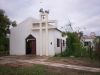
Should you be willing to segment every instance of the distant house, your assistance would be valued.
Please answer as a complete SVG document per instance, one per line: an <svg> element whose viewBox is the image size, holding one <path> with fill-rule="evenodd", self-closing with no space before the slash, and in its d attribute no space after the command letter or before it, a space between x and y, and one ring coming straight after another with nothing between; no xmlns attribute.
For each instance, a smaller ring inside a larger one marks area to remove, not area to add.
<svg viewBox="0 0 100 75"><path fill-rule="evenodd" d="M81 40L83 44L83 46L87 47L91 46L89 47L94 47L94 43L93 42L96 37L95 33L93 31L89 36L87 35L83 35L81 39Z"/></svg>
<svg viewBox="0 0 100 75"><path fill-rule="evenodd" d="M18 25L10 30L11 34L10 35L10 55L24 55L31 54L43 56L43 55L48 56L53 56L58 53L60 53L65 50L66 46L65 43L66 45L66 37L62 37L62 31L61 31L57 28L57 24L55 20L48 20L48 16L49 12L48 11L44 11L42 8L40 11L40 20L39 20L32 18L28 18Z"/></svg>

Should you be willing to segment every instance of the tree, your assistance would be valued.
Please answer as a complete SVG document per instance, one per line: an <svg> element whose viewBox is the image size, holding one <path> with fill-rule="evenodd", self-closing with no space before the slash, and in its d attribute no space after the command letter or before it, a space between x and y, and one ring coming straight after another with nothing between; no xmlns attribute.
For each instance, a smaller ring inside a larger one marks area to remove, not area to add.
<svg viewBox="0 0 100 75"><path fill-rule="evenodd" d="M7 15L6 15L4 10L0 9L0 50L5 50L6 49L7 41L8 41L7 38L7 34L9 34L9 30L10 26L16 26L16 22L14 21L15 22L10 21L10 20Z"/></svg>
<svg viewBox="0 0 100 75"><path fill-rule="evenodd" d="M65 52L62 53L62 56L66 56L64 57L69 56L82 57L84 57L88 55L87 51L86 50L83 46L80 40L79 33L73 32L66 32L68 33L64 32L63 34L64 35L62 36L67 35L66 44L67 48L66 48ZM81 36L82 36L82 35L81 34Z"/></svg>
<svg viewBox="0 0 100 75"><path fill-rule="evenodd" d="M13 21L12 24L13 27L16 27L16 21Z"/></svg>
<svg viewBox="0 0 100 75"><path fill-rule="evenodd" d="M83 35L83 32L81 30L79 33L79 38L80 40Z"/></svg>
<svg viewBox="0 0 100 75"><path fill-rule="evenodd" d="M81 45L80 40L77 33L73 32L74 33L67 33L68 37L67 40L68 40L67 42L68 44L67 43L69 52L70 55L79 56L81 55L80 51L81 49Z"/></svg>
<svg viewBox="0 0 100 75"><path fill-rule="evenodd" d="M95 55L98 59L99 58L100 61L100 36L97 36L94 40L95 48L95 52L94 50L95 53Z"/></svg>

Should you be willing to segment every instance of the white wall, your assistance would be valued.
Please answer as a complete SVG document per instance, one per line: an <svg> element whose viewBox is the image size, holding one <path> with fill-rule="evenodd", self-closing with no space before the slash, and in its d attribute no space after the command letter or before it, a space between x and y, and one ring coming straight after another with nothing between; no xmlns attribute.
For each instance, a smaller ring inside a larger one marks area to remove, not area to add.
<svg viewBox="0 0 100 75"><path fill-rule="evenodd" d="M26 53L25 41L26 37L28 37L29 34L32 34L36 39L37 37L36 42L36 46L37 52L36 52L38 56L39 52L40 48L39 50L38 40L37 42L39 32L34 32L34 33L33 35L32 26L33 21L34 22L32 18L29 18L23 22L16 27L11 29L10 40L10 55L25 55Z"/></svg>
<svg viewBox="0 0 100 75"><path fill-rule="evenodd" d="M57 38L60 39L64 40L66 42L66 37L62 37L62 33L60 31L56 30L55 29L55 33L54 38L55 36L54 40L55 42L54 46L55 54L61 53L61 40L60 43L60 47L57 47ZM62 51L64 51L66 47L66 43L65 42L65 46L63 46L63 41L62 44Z"/></svg>
<svg viewBox="0 0 100 75"><path fill-rule="evenodd" d="M91 46L94 46L93 41L93 39L84 39L84 42L91 42Z"/></svg>
<svg viewBox="0 0 100 75"><path fill-rule="evenodd" d="M40 41L39 41L41 36L39 34L39 30L32 30L32 23L36 22L36 20L31 19L33 18L29 18L23 22L16 27L11 29L10 40L10 55L26 55L26 49L25 45L26 47L25 42L26 44L25 40L28 36L28 35L32 34L36 39L36 55L40 55L41 50L43 55L46 55L46 51L45 42L46 41L45 38L46 40L45 35L45 30L42 31L43 36L42 37L42 50L41 48L40 45ZM49 46L48 51L49 56L52 56L56 54L56 53L60 53L61 51L61 46L59 47L57 47L57 38L61 39L65 39L64 40L66 39L62 37L62 33L59 31L55 29L49 29L49 33L48 38L49 36L48 43ZM66 48L62 46L63 50Z"/></svg>
<svg viewBox="0 0 100 75"><path fill-rule="evenodd" d="M54 30L53 29L49 29L48 34L49 34L48 37L48 52L49 56L53 56L54 54ZM39 50L42 50L42 55L46 55L46 34L45 30L42 30L42 49ZM39 42L38 43L39 45ZM51 43L52 43L52 44L51 45Z"/></svg>
<svg viewBox="0 0 100 75"><path fill-rule="evenodd" d="M50 56L54 56L55 55L54 46L55 43L54 38L55 38L54 35L55 35L54 32L55 30L54 29L50 29L49 32L49 42L48 40L49 46L49 51L48 52Z"/></svg>

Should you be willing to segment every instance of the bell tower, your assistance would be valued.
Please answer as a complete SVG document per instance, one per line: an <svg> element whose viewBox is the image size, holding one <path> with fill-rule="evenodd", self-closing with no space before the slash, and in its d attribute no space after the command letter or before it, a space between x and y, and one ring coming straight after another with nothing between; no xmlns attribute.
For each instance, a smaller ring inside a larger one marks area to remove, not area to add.
<svg viewBox="0 0 100 75"><path fill-rule="evenodd" d="M49 11L47 10L43 10L43 8L42 8L39 10L40 14L40 38L41 36L40 41L41 39L40 47L42 50L39 52L41 52L41 56L42 54L43 48L42 47L42 42L43 44L42 37L42 23L45 23L45 35L46 33L45 38L45 55L48 56L48 48L49 50L48 46L49 48L48 44L49 46L48 39L49 41L48 37L49 39L48 34L48 17Z"/></svg>
<svg viewBox="0 0 100 75"><path fill-rule="evenodd" d="M47 21L48 20L48 16L49 12L48 10L43 10L43 9L42 7L39 11L40 13L40 17L41 21Z"/></svg>

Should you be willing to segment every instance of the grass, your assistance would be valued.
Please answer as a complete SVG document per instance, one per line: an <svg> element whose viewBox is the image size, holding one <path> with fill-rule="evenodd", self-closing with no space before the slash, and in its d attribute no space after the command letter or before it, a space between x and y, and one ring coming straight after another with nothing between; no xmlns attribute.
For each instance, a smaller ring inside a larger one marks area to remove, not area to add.
<svg viewBox="0 0 100 75"><path fill-rule="evenodd" d="M5 66L0 66L0 75L100 75L100 73L95 73L83 71L74 70L62 68L51 67L40 65L34 65L31 67L19 67L17 68Z"/></svg>
<svg viewBox="0 0 100 75"><path fill-rule="evenodd" d="M31 67L17 67L19 68L10 67L0 66L0 75L44 75L45 71L45 66L39 65L35 65Z"/></svg>

